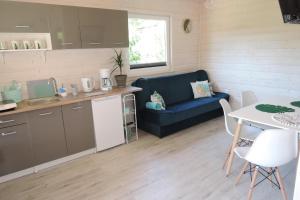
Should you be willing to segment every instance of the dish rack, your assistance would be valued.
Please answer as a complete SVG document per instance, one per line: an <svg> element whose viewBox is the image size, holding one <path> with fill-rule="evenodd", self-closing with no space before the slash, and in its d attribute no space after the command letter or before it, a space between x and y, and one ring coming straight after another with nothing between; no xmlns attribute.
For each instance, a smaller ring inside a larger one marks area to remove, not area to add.
<svg viewBox="0 0 300 200"><path fill-rule="evenodd" d="M136 115L136 102L135 95L133 94L128 94L123 96L123 113L124 129L126 142L127 144L134 141L138 140L137 118Z"/></svg>

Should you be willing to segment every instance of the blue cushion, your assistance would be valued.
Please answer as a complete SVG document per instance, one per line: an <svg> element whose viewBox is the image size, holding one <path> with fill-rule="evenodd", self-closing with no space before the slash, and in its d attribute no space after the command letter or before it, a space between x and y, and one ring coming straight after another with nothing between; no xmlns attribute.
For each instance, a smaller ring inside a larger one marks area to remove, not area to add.
<svg viewBox="0 0 300 200"><path fill-rule="evenodd" d="M194 99L192 88L190 84L191 82L208 80L208 74L203 70L199 70L199 71L188 73L168 76L164 76L151 78L141 78L135 81L132 85L134 86L143 88L143 91L136 93L137 103L137 110L141 110L145 109L146 102L150 102L150 95L156 90L164 99L167 106L183 102Z"/></svg>
<svg viewBox="0 0 300 200"><path fill-rule="evenodd" d="M164 126L172 124L184 120L215 110L220 109L221 107L219 103L219 100L223 98L228 99L230 95L223 93L215 93L217 94L211 97L207 97L196 99L191 100L176 104L171 105L167 107L167 110L163 110L159 111L146 109L143 113L142 111L142 116L145 121L149 121L153 123L158 124L161 126Z"/></svg>

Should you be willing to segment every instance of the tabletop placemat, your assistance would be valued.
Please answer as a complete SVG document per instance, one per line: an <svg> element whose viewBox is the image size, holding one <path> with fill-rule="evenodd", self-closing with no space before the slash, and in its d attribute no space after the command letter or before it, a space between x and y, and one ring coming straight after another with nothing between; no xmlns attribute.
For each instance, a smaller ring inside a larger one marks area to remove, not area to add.
<svg viewBox="0 0 300 200"><path fill-rule="evenodd" d="M273 114L272 119L277 122L287 127L296 128L300 128L300 114L296 113L275 113L277 114Z"/></svg>
<svg viewBox="0 0 300 200"><path fill-rule="evenodd" d="M295 102L291 102L291 106L292 105L296 107L299 107L300 109L300 101L293 101Z"/></svg>
<svg viewBox="0 0 300 200"><path fill-rule="evenodd" d="M260 104L256 106L256 109L262 112L271 113L280 113L291 112L295 112L295 109L283 106L278 105L264 104Z"/></svg>

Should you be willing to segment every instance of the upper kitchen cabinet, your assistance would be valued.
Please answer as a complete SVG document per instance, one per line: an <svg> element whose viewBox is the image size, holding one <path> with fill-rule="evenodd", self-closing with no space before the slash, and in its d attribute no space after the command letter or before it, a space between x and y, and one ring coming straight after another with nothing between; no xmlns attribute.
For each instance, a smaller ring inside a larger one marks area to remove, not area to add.
<svg viewBox="0 0 300 200"><path fill-rule="evenodd" d="M79 8L79 14L80 28L81 34L82 48L101 48L124 47L129 47L128 30L128 11L110 10L106 9L86 8Z"/></svg>
<svg viewBox="0 0 300 200"><path fill-rule="evenodd" d="M106 33L105 35L106 47L116 48L121 47L129 47L129 43L128 24L128 12L126 11L112 10L107 14L107 24L108 22Z"/></svg>
<svg viewBox="0 0 300 200"><path fill-rule="evenodd" d="M19 33L49 33L48 14L48 6L40 4L30 3L12 2L8 1L0 1L0 32Z"/></svg>
<svg viewBox="0 0 300 200"><path fill-rule="evenodd" d="M50 12L49 17L50 33L51 31L52 48L55 49L77 49L81 48L81 42L79 25L78 14L78 9L77 7L65 6L50 6L49 8Z"/></svg>

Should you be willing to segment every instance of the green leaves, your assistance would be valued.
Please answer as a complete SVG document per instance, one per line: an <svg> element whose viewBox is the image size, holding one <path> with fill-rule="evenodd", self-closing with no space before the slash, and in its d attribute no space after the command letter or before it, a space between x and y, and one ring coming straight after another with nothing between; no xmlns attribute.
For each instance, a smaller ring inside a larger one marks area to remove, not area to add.
<svg viewBox="0 0 300 200"><path fill-rule="evenodd" d="M112 74L115 70L119 69L120 73L121 76L122 74L122 69L124 65L122 55L122 49L119 53L115 48L114 52L115 50L115 57L113 57L114 66L113 66L114 68L111 73Z"/></svg>

